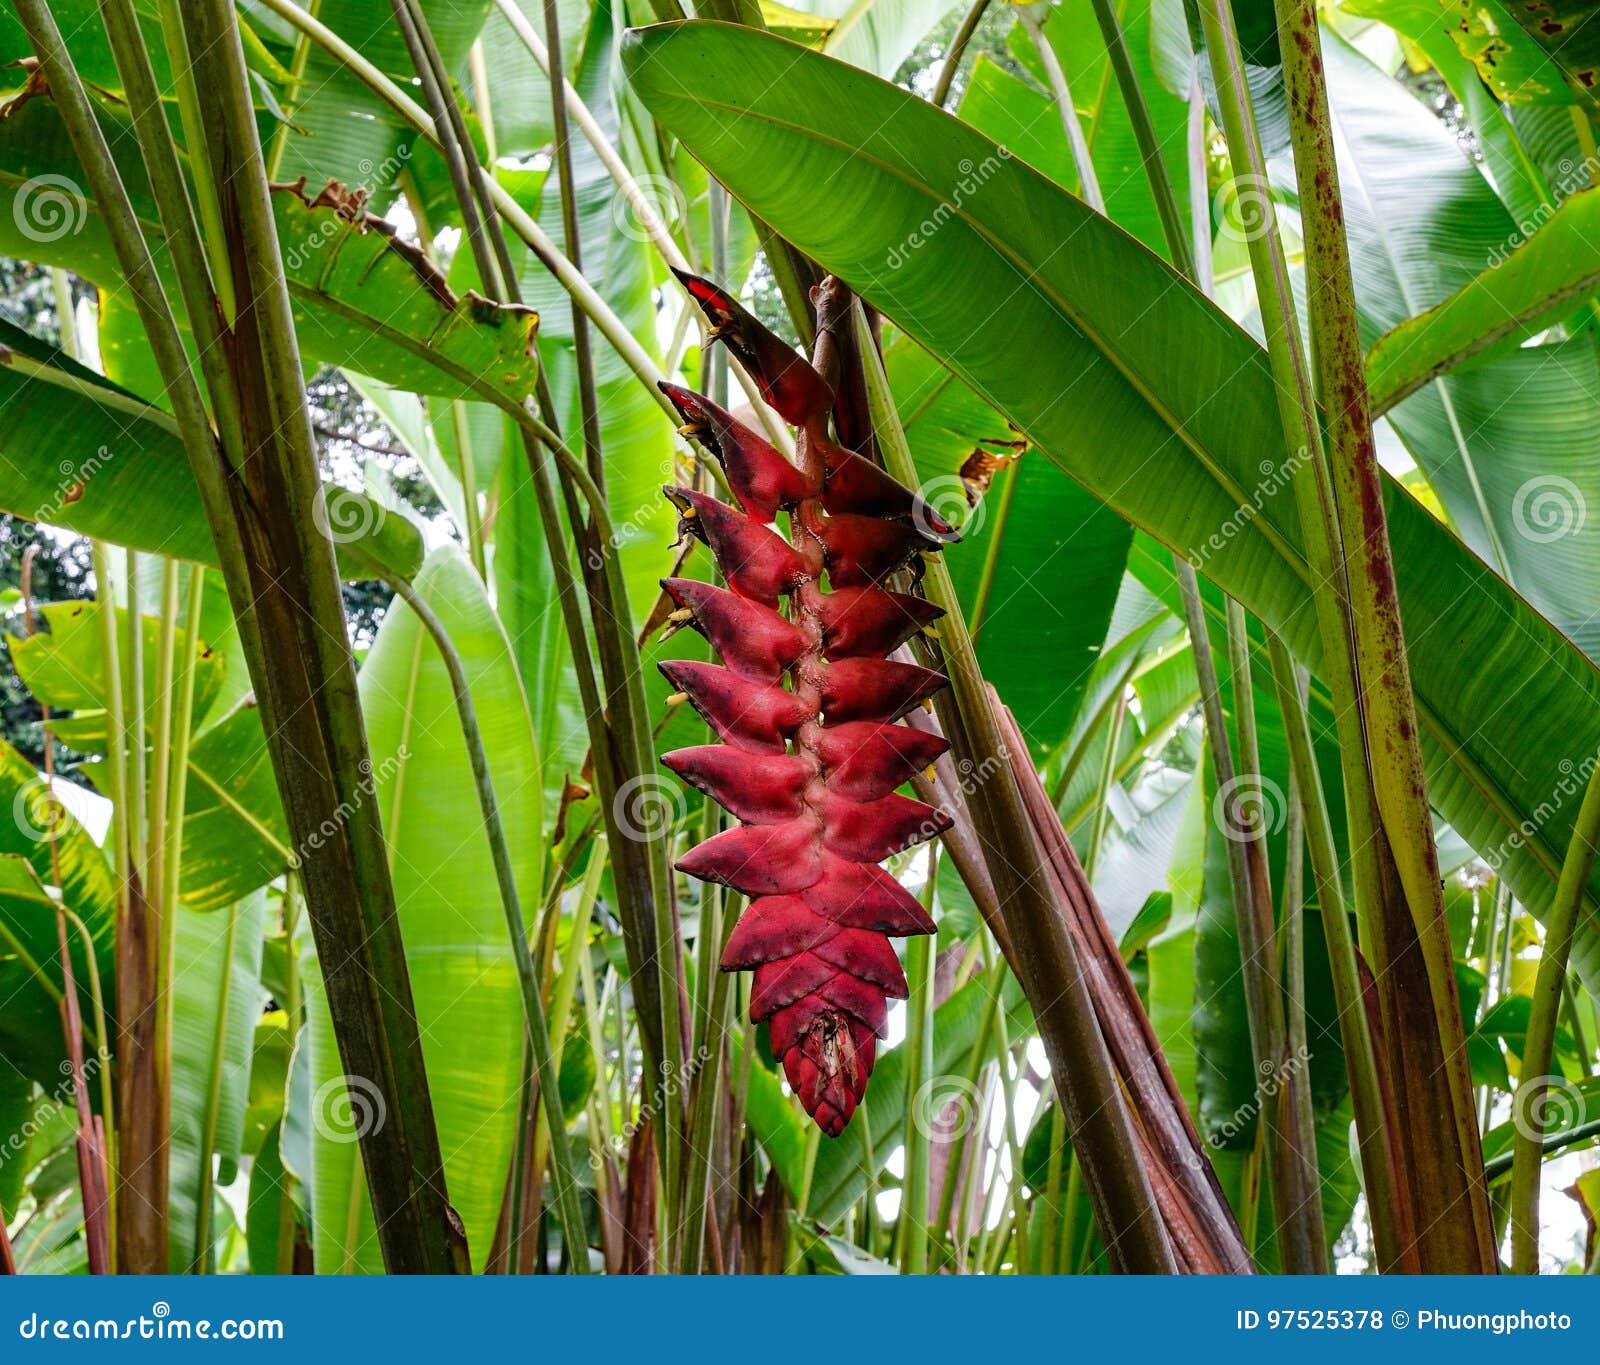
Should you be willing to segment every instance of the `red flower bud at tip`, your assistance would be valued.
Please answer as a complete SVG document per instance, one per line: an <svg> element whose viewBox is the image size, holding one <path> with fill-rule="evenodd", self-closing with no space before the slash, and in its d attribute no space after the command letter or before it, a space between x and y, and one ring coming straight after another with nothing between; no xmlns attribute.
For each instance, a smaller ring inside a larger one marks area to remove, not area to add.
<svg viewBox="0 0 1600 1365"><path fill-rule="evenodd" d="M832 390L805 359L763 325L728 293L702 278L674 269L674 273L712 324L712 338L724 342L740 359L760 387L768 403L792 426L804 426L825 413L832 404Z"/></svg>

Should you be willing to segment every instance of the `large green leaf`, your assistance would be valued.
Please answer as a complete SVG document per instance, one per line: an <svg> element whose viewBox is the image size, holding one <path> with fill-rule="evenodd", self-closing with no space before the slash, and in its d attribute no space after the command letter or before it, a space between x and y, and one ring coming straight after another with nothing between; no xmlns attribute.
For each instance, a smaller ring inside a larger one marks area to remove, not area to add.
<svg viewBox="0 0 1600 1365"><path fill-rule="evenodd" d="M258 708L248 700L216 724L204 724L225 684L225 673L239 665L199 640L194 647L195 702L191 718L197 734L188 752L180 894L189 909L212 910L227 906L270 881L293 860ZM39 702L77 714L54 718L52 729L66 744L102 756L107 750L106 698L97 603L71 600L38 608L48 628L27 638L8 637L14 668ZM145 697L156 696L160 624L153 616L140 616L144 639ZM86 769L92 780L102 781L103 764ZM179 653L188 648L186 631L176 631Z"/></svg>
<svg viewBox="0 0 1600 1365"><path fill-rule="evenodd" d="M1419 44L1444 71L1446 58L1439 44L1452 43L1451 56L1474 72L1474 83L1480 78L1494 99L1517 105L1563 106L1592 102L1593 94L1552 59L1541 38L1519 26L1532 18L1534 25L1550 17L1552 6L1545 3L1527 4L1519 0L1348 0L1340 6L1351 14L1379 18Z"/></svg>
<svg viewBox="0 0 1600 1365"><path fill-rule="evenodd" d="M695 21L637 31L626 50L634 84L648 104L751 209L857 290L971 384L1054 461L1130 521L1203 563L1206 574L1279 634L1315 672L1322 657L1268 362L1260 348L1212 304L1121 231L963 125L902 91L773 37ZM1600 746L1600 673L1392 480L1385 483L1385 501L1433 803L1468 842L1494 856L1522 900L1541 914L1548 906L1577 805L1570 757ZM1600 969L1592 880L1576 957L1588 974ZM980 194L959 195L962 167L991 166Z"/></svg>
<svg viewBox="0 0 1600 1365"><path fill-rule="evenodd" d="M390 845L396 897L452 1205L463 1220L475 1268L481 1269L489 1254L515 1134L521 1061L521 995L458 715L441 658L415 615L397 603L386 616L359 678L373 764L371 798L378 803ZM538 904L543 846L539 765L527 708L509 643L474 571L459 550L451 546L433 553L417 578L417 590L447 628L466 669L524 906ZM345 1101L375 1113L371 1083L344 1077L324 1006L318 1003L311 1017L314 1239L318 1270L377 1269L380 1264Z"/></svg>
<svg viewBox="0 0 1600 1365"><path fill-rule="evenodd" d="M214 910L227 906L281 874L294 861L259 711L249 702L201 735L189 749L181 870L181 892L185 905L194 910Z"/></svg>
<svg viewBox="0 0 1600 1365"><path fill-rule="evenodd" d="M297 331L305 354L414 392L460 398L499 395L503 402L520 403L535 388L537 367L534 339L538 318L531 310L500 306L478 298L458 298L429 257L395 237L393 227L332 194L310 199L292 188L277 191L273 200Z"/></svg>
<svg viewBox="0 0 1600 1365"><path fill-rule="evenodd" d="M215 550L177 428L169 415L10 324L0 320L0 346L8 350L0 374L0 510L148 552L215 565ZM420 533L405 517L392 516L363 494L327 485L325 508L329 525L339 544L345 573L370 577L369 555L409 578L423 557Z"/></svg>
<svg viewBox="0 0 1600 1365"><path fill-rule="evenodd" d="M280 186L271 199L302 352L305 359L352 369L419 392L450 396L468 393L516 403L533 390L535 318L527 312L454 296L434 264L384 222L367 214L361 197L324 176L312 180L313 199L293 184ZM35 98L0 125L0 248L17 257L70 269L100 286L108 296L101 317L101 352L107 370L135 391L155 395L154 368L137 316L119 287L123 274L98 205L82 188L87 179L52 101ZM182 298L164 242L164 231L123 108L107 98L98 106L121 174L182 324Z"/></svg>
<svg viewBox="0 0 1600 1365"><path fill-rule="evenodd" d="M1056 106L1043 90L1004 67L986 53L978 53L958 109L962 119L1066 189L1079 191L1079 178Z"/></svg>
<svg viewBox="0 0 1600 1365"><path fill-rule="evenodd" d="M169 1201L170 1267L176 1272L201 1263L199 1212L203 1194L216 1203L216 1187L230 1185L238 1174L255 1031L266 996L259 980L267 894L261 889L219 914L203 915L180 909L173 947L171 1081L172 1095ZM208 1213L207 1260L213 1255L224 1224L214 1211Z"/></svg>

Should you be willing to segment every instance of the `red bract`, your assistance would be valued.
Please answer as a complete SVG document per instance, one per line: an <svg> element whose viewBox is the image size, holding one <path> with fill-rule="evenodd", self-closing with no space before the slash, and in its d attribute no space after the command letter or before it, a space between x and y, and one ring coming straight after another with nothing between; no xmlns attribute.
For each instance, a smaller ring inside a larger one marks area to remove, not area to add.
<svg viewBox="0 0 1600 1365"><path fill-rule="evenodd" d="M662 385L692 434L719 460L742 511L689 488L665 490L682 514L679 530L706 543L729 585L724 589L686 579L666 579L675 624L691 624L706 637L727 667L672 661L662 669L722 742L667 753L663 763L742 822L685 853L678 870L753 897L725 947L723 970L754 970L751 1020L769 1022L772 1045L794 1090L824 1132L835 1137L848 1124L864 1093L891 998L905 998L907 983L889 938L934 931L933 921L879 861L950 827L945 813L895 790L947 750L944 739L893 723L945 684L942 674L884 657L941 615L925 598L887 590L886 579L956 536L920 496L825 433L831 389L809 364L717 287L694 277L682 278L713 323L713 334L737 352L781 416L799 428L794 464L723 409L684 389ZM780 510L788 513L788 540L768 525Z"/></svg>

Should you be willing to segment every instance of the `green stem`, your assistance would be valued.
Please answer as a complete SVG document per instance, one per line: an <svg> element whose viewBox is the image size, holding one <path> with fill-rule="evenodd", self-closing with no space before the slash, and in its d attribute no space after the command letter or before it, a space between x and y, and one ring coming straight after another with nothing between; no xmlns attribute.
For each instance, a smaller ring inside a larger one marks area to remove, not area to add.
<svg viewBox="0 0 1600 1365"><path fill-rule="evenodd" d="M1106 214L1106 205L1087 140L1062 67L1054 48L1046 34L1036 9L1031 5L1018 7L1018 16L1036 51L1067 139L1073 162L1079 178L1082 199L1099 214ZM1048 6L1040 5L1040 9L1048 10Z"/></svg>
<svg viewBox="0 0 1600 1365"><path fill-rule="evenodd" d="M1338 852L1314 751L1302 679L1281 639L1269 631L1267 641L1275 692L1284 722L1292 778L1304 822L1304 833L1329 961L1330 972L1352 1098L1363 1180L1369 1204L1386 1211L1374 1220L1375 1235L1388 1238L1394 1213L1394 1174L1387 1145L1383 1094L1340 875ZM1392 1264L1397 1248L1379 1242L1380 1264Z"/></svg>
<svg viewBox="0 0 1600 1365"><path fill-rule="evenodd" d="M199 1185L197 1193L195 1236L190 1270L196 1274L211 1273L213 1245L211 1222L213 1198L213 1157L219 1125L229 1026L228 1019L231 1002L234 953L238 927L239 906L236 902L227 908L228 926L224 941L221 979L218 983L215 1007L215 1030L213 1036L206 1107L202 1116L199 1152Z"/></svg>
<svg viewBox="0 0 1600 1365"><path fill-rule="evenodd" d="M1288 1051L1276 952L1273 907L1263 832L1255 814L1259 811L1259 758L1248 662L1248 635L1243 609L1229 599L1226 618L1232 688L1239 747L1239 769L1233 770L1214 669L1208 657L1210 646L1194 568L1177 556L1176 571L1206 708L1207 736L1220 791L1246 817L1238 829L1225 827L1253 1054L1259 1075L1281 1079L1277 1101L1262 1108L1277 1195L1275 1204L1284 1265L1291 1273L1318 1273L1326 1268L1314 1135L1282 1121L1284 1104L1305 1079L1296 1076ZM1111 0L1093 0L1095 13L1130 121L1168 250L1175 266L1209 295L1211 280L1197 274L1196 254L1184 225L1174 185L1163 160L1151 116Z"/></svg>
<svg viewBox="0 0 1600 1365"><path fill-rule="evenodd" d="M905 1167L899 1225L899 1263L902 1274L925 1274L928 1269L930 1168L930 1123L935 1095L933 1068L933 1006L935 954L933 941L924 935L906 941L906 961L909 996L907 1004L905 1127L903 1137ZM937 844L929 844L926 903L931 904L935 884L937 861Z"/></svg>
<svg viewBox="0 0 1600 1365"><path fill-rule="evenodd" d="M1554 1035L1581 903L1600 840L1600 759L1591 757L1591 772L1545 927L1545 944L1537 975L1517 1090L1514 1097L1515 1131L1511 1207L1512 1269L1520 1274L1538 1273L1539 1214L1542 1148L1546 1118L1544 1099L1552 1080Z"/></svg>
<svg viewBox="0 0 1600 1365"><path fill-rule="evenodd" d="M219 0L194 0L183 16L201 37L188 45L201 64L196 81L208 134L233 170L221 186L225 215L242 239L227 255L253 332L223 355L199 331L218 324L198 237L138 24L125 0L107 0L103 10L185 298L198 295L206 306L189 312L209 382L221 371L211 395L225 442L237 434L231 369L246 379L260 426L250 475L235 480L219 450L153 259L85 90L44 0L19 0L18 8L97 202L158 367L214 538L267 730L271 755L291 829L306 838L344 808L358 813L305 861L323 962L346 964L329 982L329 1001L347 1071L370 1077L389 1101L390 1123L362 1140L381 1240L389 1268L448 1271L456 1267L437 1141L379 828L349 795L365 751L331 550L310 516L316 472L299 364L234 12ZM280 460L279 435L300 437L298 462Z"/></svg>
<svg viewBox="0 0 1600 1365"><path fill-rule="evenodd" d="M1132 128L1136 144L1173 264L1181 273L1193 279L1195 274L1194 261L1173 184L1161 155L1160 145L1126 39L1118 21L1114 0L1091 0L1094 11Z"/></svg>
<svg viewBox="0 0 1600 1365"><path fill-rule="evenodd" d="M956 33L947 52L929 102L943 109L961 60L971 39L989 6L992 0L974 0Z"/></svg>
<svg viewBox="0 0 1600 1365"><path fill-rule="evenodd" d="M1345 757L1360 763L1372 797L1381 885L1371 963L1397 1061L1396 1092L1406 1105L1407 1155L1431 1205L1452 1210L1452 1216L1421 1219L1417 1229L1425 1270L1490 1274L1498 1264L1487 1199L1455 973L1426 787L1426 779L1372 426L1315 0L1275 0L1306 250L1306 291L1312 355L1326 411L1328 465L1349 609L1346 638L1324 638L1327 655L1343 642L1364 742ZM1315 421L1308 398L1305 418ZM1308 524L1306 540L1318 539Z"/></svg>
<svg viewBox="0 0 1600 1365"><path fill-rule="evenodd" d="M460 400L449 400L449 410L459 458L458 476L461 484L464 518L470 560L481 580L487 581L482 518L478 502L475 460L466 404Z"/></svg>

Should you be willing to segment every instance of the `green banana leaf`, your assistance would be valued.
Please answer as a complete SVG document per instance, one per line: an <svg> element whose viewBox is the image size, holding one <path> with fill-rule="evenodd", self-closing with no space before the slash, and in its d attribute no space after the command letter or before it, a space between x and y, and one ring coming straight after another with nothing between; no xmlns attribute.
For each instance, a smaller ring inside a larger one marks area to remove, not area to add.
<svg viewBox="0 0 1600 1365"><path fill-rule="evenodd" d="M173 1271L214 1267L218 1241L227 1224L216 1211L216 1187L231 1185L238 1173L255 1031L265 1000L260 974L267 896L260 889L224 911L205 916L180 908L174 943L172 990L171 1106L172 1120L169 1159L169 1265ZM199 1218L202 1198L210 1200L206 1237L202 1242Z"/></svg>
<svg viewBox="0 0 1600 1365"><path fill-rule="evenodd" d="M72 600L34 606L44 626L28 637L8 634L6 640L15 671L38 702L59 712L88 712L76 726L67 717L51 720L62 738L82 748L92 744L99 753L106 744L106 673L101 637L101 605L94 601ZM175 666L181 666L186 653L191 653L195 692L190 724L200 727L220 691L226 662L200 639L191 645L186 631L175 630ZM160 622L155 616L140 615L139 622L143 645L143 695L151 699L158 695ZM127 640L127 610L116 608L118 640ZM155 716L146 717L147 728Z"/></svg>
<svg viewBox="0 0 1600 1365"><path fill-rule="evenodd" d="M258 709L248 700L220 721L206 725L230 667L238 666L200 640L194 649L195 703L190 717L197 736L189 752L179 896L190 909L205 911L226 907L278 876L293 859ZM37 700L57 710L77 713L52 719L52 729L61 740L80 750L103 755L107 750L106 700L97 602L70 601L38 607L48 629L27 638L8 637L14 668ZM140 616L144 639L145 697L156 696L160 624L154 616ZM85 769L92 780L101 781L103 764ZM186 631L177 630L178 650L188 648Z"/></svg>
<svg viewBox="0 0 1600 1365"><path fill-rule="evenodd" d="M282 874L294 859L259 712L248 702L201 735L190 747L186 788L180 894L186 907L201 911L222 909Z"/></svg>
<svg viewBox="0 0 1600 1365"><path fill-rule="evenodd" d="M894 87L772 37L714 23L663 24L633 33L624 54L634 86L651 109L756 213L847 282L1005 413L1041 450L1124 517L1203 563L1206 574L1277 632L1315 673L1321 652L1267 357L1231 320L1132 239L970 129ZM1500 864L1518 896L1539 914L1547 910L1576 809L1569 760L1600 746L1600 673L1392 480L1384 495L1433 803L1463 838ZM1575 959L1591 979L1600 968L1594 894L1600 882L1591 878ZM981 193L959 196L961 166L990 165ZM816 186L826 186L826 212L818 212Z"/></svg>
<svg viewBox="0 0 1600 1365"><path fill-rule="evenodd" d="M483 1269L503 1197L516 1125L523 1034L520 991L458 716L441 658L415 615L397 603L386 616L359 678L373 765L372 799L379 804L391 850L396 897L444 1159L450 1202L462 1219L475 1269ZM524 907L537 905L542 875L542 806L537 749L510 645L476 574L460 551L450 546L432 554L417 579L417 590L446 626L467 672ZM368 1081L344 1076L319 988L313 993L310 1020L313 1236L318 1272L380 1268L352 1125L384 1109Z"/></svg>
<svg viewBox="0 0 1600 1365"><path fill-rule="evenodd" d="M518 403L535 388L538 359L533 345L539 317L534 312L455 295L430 257L396 237L392 226L331 194L309 199L292 187L276 191L273 201L297 330L307 356L350 368L396 387L447 398L499 396L503 402Z"/></svg>
<svg viewBox="0 0 1600 1365"><path fill-rule="evenodd" d="M532 391L537 361L531 345L537 319L526 312L459 297L448 288L436 266L384 222L367 214L360 196L323 175L304 187L279 185L271 199L302 352L304 359L349 368L418 392L451 396L469 393L515 404ZM83 189L87 179L52 101L34 98L0 124L0 252L69 269L116 297L123 273L98 204ZM181 296L164 243L164 232L124 110L108 97L97 106L128 193L182 325ZM138 378L130 387L155 394L154 368L135 312L124 303L105 310L101 352L109 373Z"/></svg>
<svg viewBox="0 0 1600 1365"><path fill-rule="evenodd" d="M0 321L0 345L9 353L0 368L0 453L7 475L0 483L0 510L142 551L215 565L216 554L182 443L171 416L4 321ZM362 494L328 484L325 492L328 522L340 543L341 567L346 576L371 577L370 558L410 578L423 558L421 535L405 517L393 516Z"/></svg>

